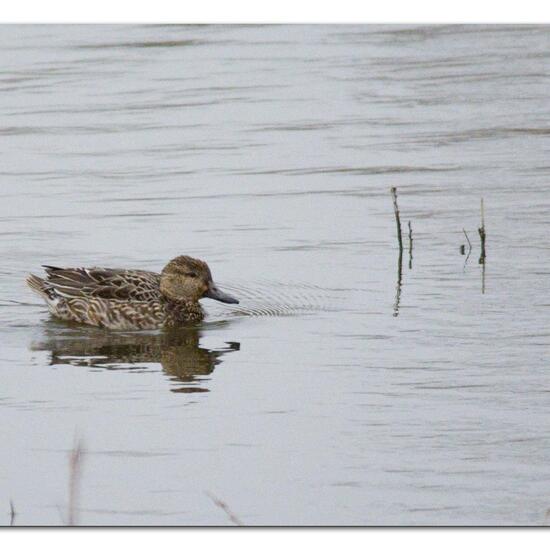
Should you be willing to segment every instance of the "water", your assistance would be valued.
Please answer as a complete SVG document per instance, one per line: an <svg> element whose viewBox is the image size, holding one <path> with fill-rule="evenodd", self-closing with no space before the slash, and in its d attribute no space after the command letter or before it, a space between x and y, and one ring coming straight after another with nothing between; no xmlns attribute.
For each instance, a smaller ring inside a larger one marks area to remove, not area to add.
<svg viewBox="0 0 550 550"><path fill-rule="evenodd" d="M53 525L68 521L70 451L80 439L85 449L75 506L80 524L163 524L192 525L230 524L231 519L214 501L220 498L245 525L545 524L550 503L550 438L549 312L550 106L548 102L550 34L548 27L425 26L2 26L0 35L1 153L0 422L0 522L8 524L10 498L17 512L15 524ZM116 334L71 326L53 320L23 282L27 272L40 273L40 265L129 267L160 270L169 259L184 252L207 260L219 285L242 299L236 308L205 301L210 317L199 327L175 333ZM391 187L397 187L406 244L400 273ZM485 201L487 259L479 265L480 197ZM465 229L474 247L469 258L459 252ZM414 244L411 268L405 224L412 221Z"/></svg>

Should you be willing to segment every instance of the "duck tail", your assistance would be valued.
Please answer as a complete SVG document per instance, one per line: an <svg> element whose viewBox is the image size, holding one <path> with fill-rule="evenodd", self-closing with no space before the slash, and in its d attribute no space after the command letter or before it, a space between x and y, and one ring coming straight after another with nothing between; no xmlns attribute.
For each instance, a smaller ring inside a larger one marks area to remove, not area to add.
<svg viewBox="0 0 550 550"><path fill-rule="evenodd" d="M47 301L51 300L55 300L57 297L53 288L47 284L45 280L33 274L31 274L27 277L26 282L30 289L37 294Z"/></svg>

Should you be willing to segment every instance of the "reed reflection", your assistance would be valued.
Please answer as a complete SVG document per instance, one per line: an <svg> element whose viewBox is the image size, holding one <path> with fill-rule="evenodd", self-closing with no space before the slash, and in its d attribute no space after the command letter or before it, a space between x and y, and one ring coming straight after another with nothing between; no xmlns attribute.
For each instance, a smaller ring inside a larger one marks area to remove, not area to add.
<svg viewBox="0 0 550 550"><path fill-rule="evenodd" d="M223 354L240 350L240 342L226 342L226 346L212 349L199 345L204 332L197 328L183 328L153 334L133 333L111 333L98 330L74 329L56 330L47 327L44 340L31 346L33 350L46 350L51 353L50 365L66 364L115 370L147 370L147 364L158 363L169 378L174 383L170 390L177 393L209 392L203 383L206 379L222 361Z"/></svg>

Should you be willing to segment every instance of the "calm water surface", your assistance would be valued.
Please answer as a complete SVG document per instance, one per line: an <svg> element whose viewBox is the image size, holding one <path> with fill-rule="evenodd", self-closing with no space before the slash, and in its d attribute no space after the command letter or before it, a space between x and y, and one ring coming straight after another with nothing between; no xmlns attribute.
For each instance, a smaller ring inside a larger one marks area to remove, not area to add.
<svg viewBox="0 0 550 550"><path fill-rule="evenodd" d="M550 31L549 27L397 26L148 26L1 26L0 31L0 250L1 254L0 317L0 523L10 524L9 499L17 509L16 524L61 524L68 520L69 453L78 438L85 446L77 510L80 524L230 524L230 518L212 499L221 498L244 524L544 524L550 504L550 295L550 102ZM219 284L242 299L237 307L205 303L211 316L199 327L172 333L118 334L56 322L23 283L27 272L40 273L40 264L127 267L160 270L169 259L184 252L207 260ZM414 245L411 265L406 248L400 273L391 187L397 186L403 224L412 221ZM479 264L480 197L485 203L487 254L485 267ZM465 228L474 247L469 258L459 252Z"/></svg>

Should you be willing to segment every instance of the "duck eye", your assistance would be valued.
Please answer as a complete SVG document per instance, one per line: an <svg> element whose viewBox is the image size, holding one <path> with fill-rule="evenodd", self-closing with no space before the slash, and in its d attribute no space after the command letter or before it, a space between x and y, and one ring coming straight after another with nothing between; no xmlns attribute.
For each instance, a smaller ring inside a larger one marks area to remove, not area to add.
<svg viewBox="0 0 550 550"><path fill-rule="evenodd" d="M192 272L189 272L185 273L185 275L191 278L195 278L198 276L194 273Z"/></svg>

